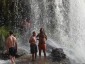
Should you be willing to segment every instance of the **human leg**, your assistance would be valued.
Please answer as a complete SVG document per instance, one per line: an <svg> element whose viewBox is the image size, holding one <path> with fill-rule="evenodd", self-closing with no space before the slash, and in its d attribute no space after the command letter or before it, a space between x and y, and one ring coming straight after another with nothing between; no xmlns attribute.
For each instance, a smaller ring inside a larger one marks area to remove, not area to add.
<svg viewBox="0 0 85 64"><path fill-rule="evenodd" d="M11 64L15 64L15 58L16 52L15 48L11 47L10 49L9 47L9 52L10 56Z"/></svg>
<svg viewBox="0 0 85 64"><path fill-rule="evenodd" d="M15 55L13 58L14 64L15 64Z"/></svg>
<svg viewBox="0 0 85 64"><path fill-rule="evenodd" d="M37 45L35 45L35 60L37 57Z"/></svg>
<svg viewBox="0 0 85 64"><path fill-rule="evenodd" d="M31 49L32 59L34 61L36 57L36 51L37 53L36 46L37 45L31 45Z"/></svg>
<svg viewBox="0 0 85 64"><path fill-rule="evenodd" d="M32 57L32 61L36 60L35 59L34 56L35 56L33 52Z"/></svg>
<svg viewBox="0 0 85 64"><path fill-rule="evenodd" d="M45 59L46 57L46 44L43 44L42 49L43 49L44 57Z"/></svg>
<svg viewBox="0 0 85 64"><path fill-rule="evenodd" d="M37 57L37 51L35 54L35 60Z"/></svg>
<svg viewBox="0 0 85 64"><path fill-rule="evenodd" d="M43 50L44 56L45 59L46 57L46 52L47 51Z"/></svg>
<svg viewBox="0 0 85 64"><path fill-rule="evenodd" d="M41 59L41 49L39 47L39 56Z"/></svg>
<svg viewBox="0 0 85 64"><path fill-rule="evenodd" d="M39 56L41 59L41 45L38 45L39 52Z"/></svg>
<svg viewBox="0 0 85 64"><path fill-rule="evenodd" d="M14 63L13 58L14 57L10 56L10 60L11 64L13 64Z"/></svg>

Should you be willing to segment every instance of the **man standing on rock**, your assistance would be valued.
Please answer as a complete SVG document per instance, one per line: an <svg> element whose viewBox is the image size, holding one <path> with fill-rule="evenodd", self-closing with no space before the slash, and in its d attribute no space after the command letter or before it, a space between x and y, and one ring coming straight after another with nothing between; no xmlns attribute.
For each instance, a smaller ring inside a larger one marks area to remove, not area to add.
<svg viewBox="0 0 85 64"><path fill-rule="evenodd" d="M11 64L15 64L15 61L16 49L15 47L17 42L16 40L16 36L15 38L12 31L9 31L9 35L6 41L6 47L8 52L10 56Z"/></svg>
<svg viewBox="0 0 85 64"><path fill-rule="evenodd" d="M37 50L36 39L36 35L35 31L31 34L34 34L30 37L29 41L30 45L30 49L32 56L32 60L33 62L36 58L37 54Z"/></svg>

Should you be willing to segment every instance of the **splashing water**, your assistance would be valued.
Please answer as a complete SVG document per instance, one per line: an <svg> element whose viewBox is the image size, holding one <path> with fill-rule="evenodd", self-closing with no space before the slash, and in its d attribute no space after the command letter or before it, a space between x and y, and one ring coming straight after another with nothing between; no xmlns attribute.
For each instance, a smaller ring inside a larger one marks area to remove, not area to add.
<svg viewBox="0 0 85 64"><path fill-rule="evenodd" d="M84 38L85 36L85 29L84 31L85 25L84 27L85 23L84 20L85 14L84 16L85 12L85 4L84 0L74 0L76 1L72 0L57 0L53 1L49 0L44 0L40 1L36 0L35 1L31 1L31 6L32 12L30 13L35 13L31 15L33 15L32 19L35 24L34 25L34 30L35 28L37 29L36 32L39 28L39 26L40 28L42 24L44 24L43 28L44 27L47 34L50 39L51 39L50 42L48 42L49 45L53 45L51 46L54 47L52 46L57 47L57 45L61 45L59 46L61 47L65 50L64 51L69 58L70 58L71 62L73 62L72 64L74 64L74 62L76 63L85 63L85 57L84 53L85 53L84 51L85 47L85 42L84 44L85 40ZM52 41L54 40L57 42ZM42 8L40 7L42 6ZM40 5L41 3L41 6ZM40 22L42 23L39 23Z"/></svg>
<svg viewBox="0 0 85 64"><path fill-rule="evenodd" d="M66 26L68 25L65 26L66 23L65 24L63 23L66 22L67 21L63 21L62 20L62 16L64 20L65 19L62 15L58 17L61 18L61 22L63 22L61 23L64 27L62 27L60 32L61 36L60 34L61 44L62 42L61 46L65 47L64 50L65 52L69 57L70 58L75 61L75 62L80 64L85 63L85 56L84 52L85 54L84 48L85 50L85 42L84 44L85 40L84 38L85 36L85 29L84 31L85 25L84 27L85 23L84 20L85 14L84 16L85 12L85 8L83 7L85 7L85 3L84 0L80 0L82 1L78 0L73 1L75 0L69 0L70 4L69 3L70 8L69 9L69 13L67 13L69 17L70 20L68 21L69 23L68 24L70 25ZM62 30L62 28L67 29L68 32L65 32L65 30ZM59 16L61 14L60 12ZM66 5L68 5L67 3ZM72 64L74 64L73 62Z"/></svg>
<svg viewBox="0 0 85 64"><path fill-rule="evenodd" d="M40 27L44 27L49 39L48 38L47 44L52 46L53 47L59 47L63 48L63 49L65 53L70 59L72 63L73 64L75 63L73 62L77 63L82 64L80 63L85 63L85 57L84 53L85 53L84 51L85 47L85 42L84 44L85 40L84 38L85 36L85 29L84 31L85 25L84 27L85 23L84 20L85 14L84 16L85 12L85 4L84 0L74 0L76 1L72 0L31 0L29 1L31 5L30 4L31 8L31 18L30 18L32 22L32 30L35 30L38 34Z"/></svg>
<svg viewBox="0 0 85 64"><path fill-rule="evenodd" d="M85 8L84 10L85 4L84 0L79 1L81 0L75 0L75 2L73 1L71 1L71 6L70 10L71 10L70 14L71 24L72 28L71 26L71 32L70 30L71 34L71 38L76 42L71 42L76 44L71 45L73 46L72 52L73 50L74 56L73 54L74 58L73 58L76 62L82 64L80 63L85 63L85 54L84 56L85 50L84 52L85 46L85 42L84 44L85 41L84 36L85 38L85 33L83 32L85 32L84 28L85 28L84 24L85 24L84 20L85 14L84 16L85 12ZM74 3L73 4L73 2L74 2Z"/></svg>
<svg viewBox="0 0 85 64"><path fill-rule="evenodd" d="M31 26L32 30L31 28L32 32L34 29L38 34L40 27L44 27L45 30L48 37L47 45L49 45L55 48L58 47L56 48L61 48L59 47L63 48L63 49L65 53L69 58L72 64L78 64L76 63L80 64L85 63L85 42L84 44L85 40L85 21L84 23L85 19L84 21L85 15L85 1L83 0L29 0L31 10L30 14L31 14L30 18L32 22L32 28ZM27 46L23 44L24 45L23 47L26 51L30 48L26 48L30 45Z"/></svg>

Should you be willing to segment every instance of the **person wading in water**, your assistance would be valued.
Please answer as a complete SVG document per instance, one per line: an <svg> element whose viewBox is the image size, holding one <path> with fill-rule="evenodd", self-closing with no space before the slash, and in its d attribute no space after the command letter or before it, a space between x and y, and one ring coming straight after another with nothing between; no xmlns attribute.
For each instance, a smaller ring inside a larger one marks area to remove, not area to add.
<svg viewBox="0 0 85 64"><path fill-rule="evenodd" d="M45 33L43 28L40 28L40 32L37 36L39 39L38 38L39 42L38 46L39 50L39 56L41 59L41 52L43 49L44 56L46 59L46 43L47 37Z"/></svg>
<svg viewBox="0 0 85 64"><path fill-rule="evenodd" d="M35 31L31 34L34 34L30 37L29 41L30 45L30 49L32 56L32 60L33 62L36 58L37 54L37 50L36 39L36 35Z"/></svg>
<svg viewBox="0 0 85 64"><path fill-rule="evenodd" d="M16 37L15 38L12 31L9 31L9 35L6 41L6 47L8 52L10 56L11 64L15 64L15 61L16 49L15 47L17 42Z"/></svg>

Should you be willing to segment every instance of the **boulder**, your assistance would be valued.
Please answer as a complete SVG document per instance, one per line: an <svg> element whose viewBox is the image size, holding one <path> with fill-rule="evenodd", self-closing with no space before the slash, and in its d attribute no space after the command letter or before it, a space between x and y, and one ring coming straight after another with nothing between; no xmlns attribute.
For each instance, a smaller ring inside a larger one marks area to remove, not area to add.
<svg viewBox="0 0 85 64"><path fill-rule="evenodd" d="M59 62L66 58L66 55L64 53L62 48L54 48L56 49L52 49L51 56L53 61L58 61Z"/></svg>

